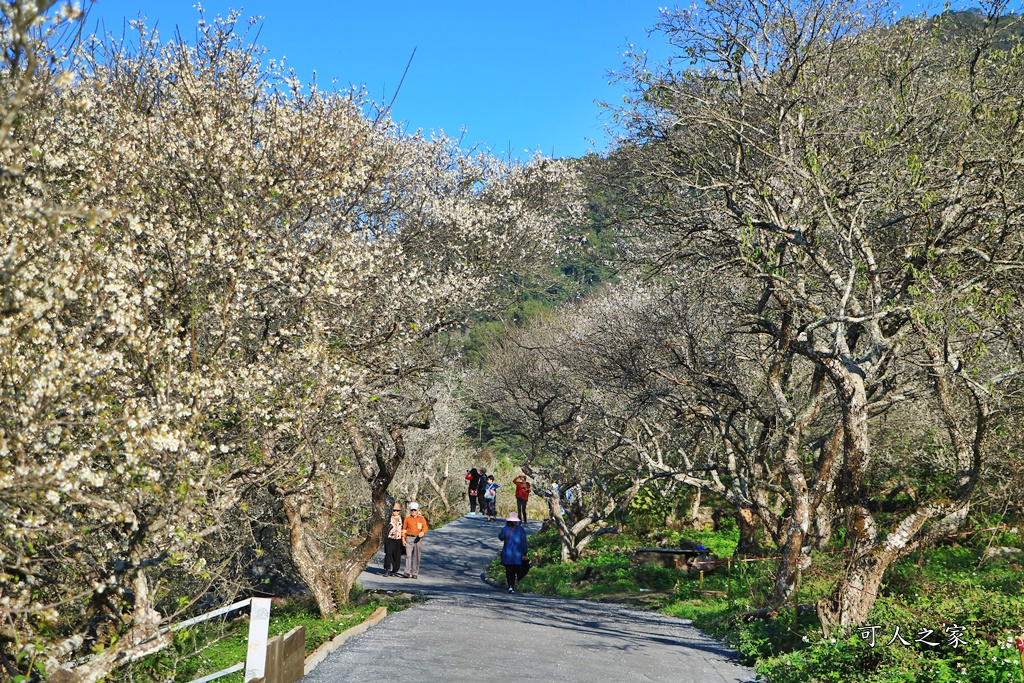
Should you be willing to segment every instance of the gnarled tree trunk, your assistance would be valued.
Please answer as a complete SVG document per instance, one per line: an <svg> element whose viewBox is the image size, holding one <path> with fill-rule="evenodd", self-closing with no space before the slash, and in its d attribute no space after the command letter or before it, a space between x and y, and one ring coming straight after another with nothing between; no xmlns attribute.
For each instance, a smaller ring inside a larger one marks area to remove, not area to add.
<svg viewBox="0 0 1024 683"><path fill-rule="evenodd" d="M947 513L950 518L962 517L968 508L961 506L953 509L945 505L924 504L920 506L900 522L883 540L879 540L874 518L866 508L859 506L853 511L853 530L857 534L852 558L844 577L832 594L818 602L817 607L823 633L827 636L835 632L845 633L854 627L865 622L878 596L884 573L893 562L914 549L928 543L944 529L942 524L920 538L915 538L926 524L940 514Z"/></svg>
<svg viewBox="0 0 1024 683"><path fill-rule="evenodd" d="M339 603L347 603L349 594L359 575L364 571L383 542L385 524L390 516L391 500L388 493L388 487L392 477L382 478L371 485L371 514L363 540L341 558L335 571L334 584Z"/></svg>
<svg viewBox="0 0 1024 683"><path fill-rule="evenodd" d="M364 426L365 434L355 425L349 425L348 436L361 472L371 489L370 516L363 539L360 543L337 559L333 577L336 598L339 604L347 603L351 589L359 575L363 572L383 543L385 525L390 516L391 504L388 488L407 453L403 432L408 428L426 429L430 427L429 411L432 402L414 412L404 421L384 429ZM426 417L414 417L426 412Z"/></svg>
<svg viewBox="0 0 1024 683"><path fill-rule="evenodd" d="M159 626L163 617L155 608L145 572L141 568L136 570L132 586L135 596L131 627L111 647L74 669L65 668L58 663L57 658L69 654L81 646L81 637L69 639L46 653L49 657L47 679L59 683L96 683L118 667L157 652L173 643L173 632L160 633Z"/></svg>
<svg viewBox="0 0 1024 683"><path fill-rule="evenodd" d="M326 617L334 614L337 609L329 563L326 558L315 535L306 522L309 515L309 503L305 496L294 494L282 496L282 505L290 526L290 545L292 562L309 588L316 602L321 615ZM275 486L271 491L277 495L284 493Z"/></svg>
<svg viewBox="0 0 1024 683"><path fill-rule="evenodd" d="M734 555L755 556L761 554L761 536L763 529L763 523L752 507L737 507L736 515L739 531L739 540Z"/></svg>
<svg viewBox="0 0 1024 683"><path fill-rule="evenodd" d="M895 560L917 548L929 545L940 535L959 525L965 519L970 507L970 498L981 476L982 450L991 414L987 399L967 382L968 392L974 401L973 438L969 438L961 425L953 401L947 366L938 345L917 325L932 363L930 367L937 403L943 417L958 464L956 487L951 501L921 503L880 541L874 516L868 508L855 498L869 461L867 422L867 404L862 384L857 376L836 374L836 388L843 397L843 417L845 461L841 488L851 514L856 539L852 559L845 576L831 596L819 602L818 611L824 633L844 632L865 621L876 599L885 571ZM925 530L926 525L937 517L940 521Z"/></svg>

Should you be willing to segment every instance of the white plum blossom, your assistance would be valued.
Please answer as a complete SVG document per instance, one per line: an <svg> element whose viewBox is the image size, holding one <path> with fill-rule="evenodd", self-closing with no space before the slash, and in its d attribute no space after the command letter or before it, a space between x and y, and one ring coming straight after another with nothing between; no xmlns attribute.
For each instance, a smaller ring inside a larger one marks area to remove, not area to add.
<svg viewBox="0 0 1024 683"><path fill-rule="evenodd" d="M0 129L0 419L0 593L0 621L10 625L15 650L32 645L51 670L92 649L103 653L73 671L81 681L96 681L116 666L164 644L158 631L164 576L221 562L208 541L249 491L279 480L298 486L339 460L345 421L412 375L433 373L441 356L427 342L492 300L501 276L553 248L557 228L552 206L574 208L577 178L557 161L512 165L464 152L449 138L408 134L384 116L367 116L371 108L361 92L308 89L236 32L235 16L199 24L196 44L165 42L139 22L132 22L133 39L87 36L69 51L47 33L82 13L67 5L58 19L2 24L4 51ZM30 615L40 599L60 630ZM29 3L15 3L19 16L34 16ZM116 629L98 628L104 614L118 622Z"/></svg>

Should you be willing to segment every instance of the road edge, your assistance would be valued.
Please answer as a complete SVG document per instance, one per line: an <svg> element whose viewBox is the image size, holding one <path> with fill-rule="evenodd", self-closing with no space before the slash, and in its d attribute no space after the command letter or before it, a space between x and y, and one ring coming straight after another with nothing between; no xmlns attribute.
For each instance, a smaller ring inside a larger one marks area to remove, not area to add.
<svg viewBox="0 0 1024 683"><path fill-rule="evenodd" d="M308 675L321 663L349 639L364 632L384 619L387 614L387 606L380 606L366 620L344 631L320 646L305 659L303 676Z"/></svg>

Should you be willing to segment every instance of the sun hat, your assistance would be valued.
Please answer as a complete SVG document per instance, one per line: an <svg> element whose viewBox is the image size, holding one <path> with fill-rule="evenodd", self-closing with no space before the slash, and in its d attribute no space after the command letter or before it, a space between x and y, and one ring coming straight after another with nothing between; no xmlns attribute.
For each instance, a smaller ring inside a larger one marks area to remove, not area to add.
<svg viewBox="0 0 1024 683"><path fill-rule="evenodd" d="M518 516L517 512L510 512L506 518L506 521L515 522L519 522L520 520Z"/></svg>
<svg viewBox="0 0 1024 683"><path fill-rule="evenodd" d="M409 505L409 509L412 510L417 510L420 508L419 507L418 503L414 502Z"/></svg>

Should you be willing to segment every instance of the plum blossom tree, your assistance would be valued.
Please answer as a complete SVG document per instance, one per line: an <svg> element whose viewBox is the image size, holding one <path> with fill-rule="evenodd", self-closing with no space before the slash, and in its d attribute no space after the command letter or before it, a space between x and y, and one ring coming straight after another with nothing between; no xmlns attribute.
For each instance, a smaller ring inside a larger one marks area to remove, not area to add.
<svg viewBox="0 0 1024 683"><path fill-rule="evenodd" d="M852 541L851 561L832 595L817 606L825 630L845 630L864 620L890 563L963 520L982 474L992 417L1021 373L1017 319L1022 269L1020 147L1022 139L1018 111L1022 101L1020 51L996 46L1006 4L989 4L981 31L946 32L943 20L887 22L883 7L842 0L757 3L712 1L664 13L660 27L679 54L663 69L650 70L639 60L631 74L637 93L629 119L636 168L648 181L645 195L633 204L634 256L663 273L689 271L748 280L755 295L734 302L735 334L758 335L773 352L766 383L782 419L778 429L798 438L820 415L832 415L839 446L835 499ZM873 468L879 461L878 436L884 419L915 404L942 424L932 463L946 473L948 486L917 498L883 529L872 500L879 492ZM793 593L800 554L813 520L802 439L792 438L784 449L782 463L792 508L806 510L787 528L777 599ZM819 386L818 416L794 405L782 381L795 367Z"/></svg>
<svg viewBox="0 0 1024 683"><path fill-rule="evenodd" d="M292 559L326 614L344 600L378 536L388 487L405 455L405 433L429 423L432 403L427 380L446 359L437 335L488 301L506 268L522 268L554 242L554 207L572 207L576 181L565 167L553 161L511 166L461 152L452 140L404 134L382 111L372 117L361 93L305 88L277 62L263 67L261 50L247 39L235 16L200 24L195 45L161 37L137 23L133 43L99 35L61 44L61 31L74 31L74 8L46 17L47 3L11 2L2 4L3 69L0 78L0 212L4 216L0 286L0 663L12 676L45 665L47 675L94 682L119 665L166 645L158 625L214 582L212 538L229 538L241 512L266 509L252 503L269 492L288 518ZM353 474L362 481L363 508L372 511L351 534L363 540L326 551L318 541ZM173 594L172 577L192 576L188 594Z"/></svg>
<svg viewBox="0 0 1024 683"><path fill-rule="evenodd" d="M561 309L558 316L536 321L526 329L512 331L491 343L484 353L486 361L474 381L476 400L499 416L503 423L530 445L522 470L538 478L533 490L547 501L549 514L559 532L562 561L575 560L598 536L619 531L615 524L644 486L660 474L653 471L644 451L630 435L643 428L646 405L632 401L600 371L601 350L616 342L607 336L607 314L621 314L600 297Z"/></svg>

